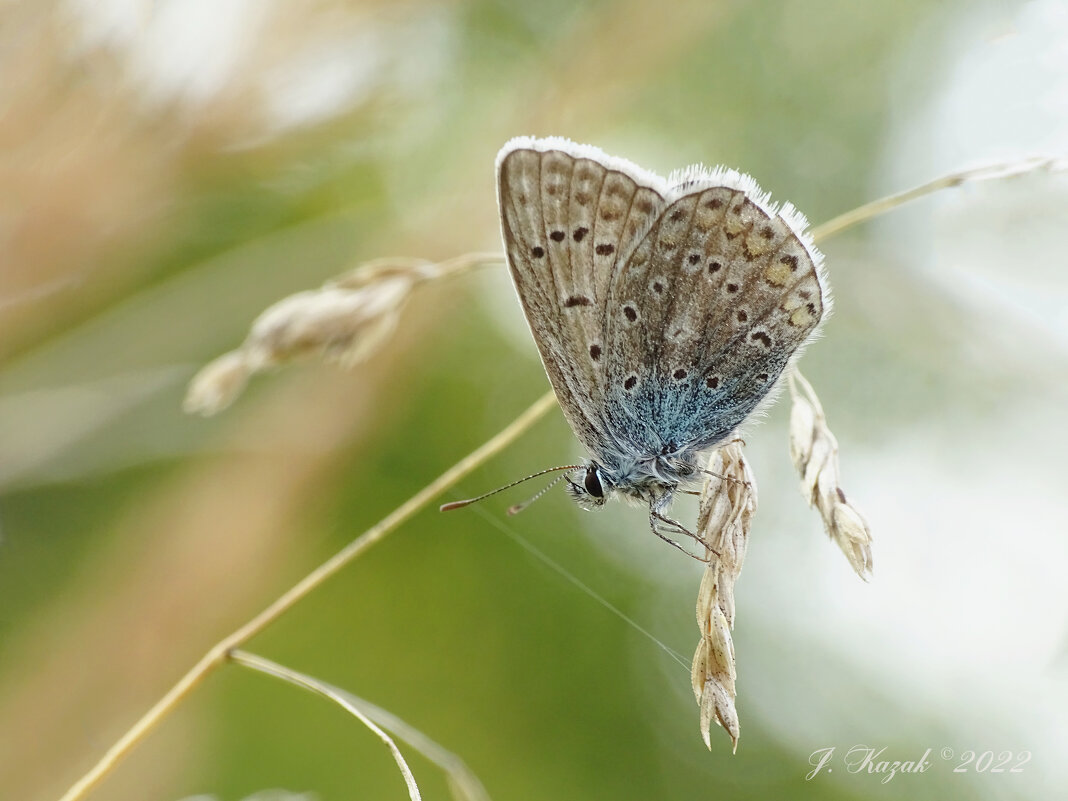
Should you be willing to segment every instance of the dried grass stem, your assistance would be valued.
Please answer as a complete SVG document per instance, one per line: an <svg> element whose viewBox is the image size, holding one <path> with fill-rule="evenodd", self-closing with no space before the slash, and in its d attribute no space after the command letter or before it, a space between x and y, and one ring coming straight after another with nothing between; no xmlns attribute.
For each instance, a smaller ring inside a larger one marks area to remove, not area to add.
<svg viewBox="0 0 1068 801"><path fill-rule="evenodd" d="M77 801L82 798L207 676L226 662L231 651L238 648L293 606L297 602L398 527L442 493L513 442L556 405L555 395L550 391L541 397L502 431L446 471L400 506L302 579L252 619L216 644L149 710L112 746L96 764L63 795L60 801Z"/></svg>

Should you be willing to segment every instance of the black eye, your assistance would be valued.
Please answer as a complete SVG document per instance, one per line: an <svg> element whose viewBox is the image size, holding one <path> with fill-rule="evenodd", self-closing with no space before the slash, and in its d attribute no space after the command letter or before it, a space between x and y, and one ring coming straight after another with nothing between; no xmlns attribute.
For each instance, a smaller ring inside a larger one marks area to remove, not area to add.
<svg viewBox="0 0 1068 801"><path fill-rule="evenodd" d="M603 498L603 489L597 474L597 470L593 467L588 467L586 473L584 481L584 487L589 495L596 498Z"/></svg>

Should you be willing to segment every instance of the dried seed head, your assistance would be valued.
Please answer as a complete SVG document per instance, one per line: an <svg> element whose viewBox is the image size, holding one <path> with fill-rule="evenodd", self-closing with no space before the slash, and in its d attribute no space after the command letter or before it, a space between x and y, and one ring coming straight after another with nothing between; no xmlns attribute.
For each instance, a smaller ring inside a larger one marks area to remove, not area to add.
<svg viewBox="0 0 1068 801"><path fill-rule="evenodd" d="M250 375L304 356L315 355L348 366L365 358L383 343L395 329L401 311L413 288L426 281L462 273L480 266L500 263L504 256L493 253L471 253L438 263L421 260L392 258L375 260L337 278L319 289L294 294L271 306L258 317L241 347L213 361L199 371L190 384L184 404L185 411L209 416L226 408L241 393Z"/></svg>
<svg viewBox="0 0 1068 801"><path fill-rule="evenodd" d="M446 272L455 259L439 264L420 259L388 257L369 261L327 282L326 287L335 287L343 289L360 289L380 282L386 279L398 277L417 283L439 277ZM465 261L464 268L469 266Z"/></svg>
<svg viewBox="0 0 1068 801"><path fill-rule="evenodd" d="M699 535L715 553L711 554L736 574L740 570L752 517L756 510L757 498L755 479L745 459L740 440L736 440L710 454L705 470L712 474L707 479L701 496L697 525Z"/></svg>
<svg viewBox="0 0 1068 801"><path fill-rule="evenodd" d="M244 354L240 351L231 351L217 358L201 369L194 377L190 383L183 407L186 413L209 416L229 406L244 389L251 371Z"/></svg>
<svg viewBox="0 0 1068 801"><path fill-rule="evenodd" d="M301 292L284 299L262 313L253 324L249 337L242 347L252 368L258 370L309 355L321 355L328 360L351 364L364 358L382 343L395 328L399 313L413 286L411 279L399 276L382 279L358 289L347 289L329 285L317 290Z"/></svg>
<svg viewBox="0 0 1068 801"><path fill-rule="evenodd" d="M828 534L846 555L854 569L863 578L867 578L872 569L871 535L869 527L860 513L848 500L840 485L837 441L827 425L825 417L817 396L809 383L795 368L789 376L788 384L793 402L790 425L790 450L791 458L801 477L801 490L810 506L817 506Z"/></svg>
<svg viewBox="0 0 1068 801"><path fill-rule="evenodd" d="M187 412L211 415L227 407L240 393L251 375L302 357L318 355L328 360L350 365L365 358L385 341L395 328L401 311L413 287L425 277L420 271L396 269L387 273L379 267L373 275L349 275L344 283L330 283L319 289L294 294L271 306L258 317L241 347L209 363L192 380L183 406Z"/></svg>
<svg viewBox="0 0 1068 801"><path fill-rule="evenodd" d="M709 558L699 591L696 611L701 637L694 658L691 675L694 692L701 711L700 726L705 745L711 748L710 727L713 719L727 731L736 750L740 729L735 703L736 670L734 648L730 632L734 617L734 586L741 569L757 499L754 479L744 458L740 441L735 441L713 453L708 460L707 469L711 474L707 480L701 498L698 519L698 532L706 544L706 554Z"/></svg>

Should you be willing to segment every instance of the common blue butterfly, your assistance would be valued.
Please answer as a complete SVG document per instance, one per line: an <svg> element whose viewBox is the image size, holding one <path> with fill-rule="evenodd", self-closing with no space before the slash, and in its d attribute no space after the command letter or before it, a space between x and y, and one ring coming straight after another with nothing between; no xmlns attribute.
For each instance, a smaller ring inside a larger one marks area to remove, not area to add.
<svg viewBox="0 0 1068 801"><path fill-rule="evenodd" d="M505 249L512 279L547 373L568 423L592 459L565 474L570 495L585 508L599 507L615 494L648 505L652 531L674 544L664 531L693 535L665 513L676 491L699 481L703 454L724 443L768 396L791 359L814 334L829 305L821 255L806 232L807 220L789 204L777 208L750 177L727 168L688 167L665 179L627 161L563 138L509 140L497 157L498 197Z"/></svg>

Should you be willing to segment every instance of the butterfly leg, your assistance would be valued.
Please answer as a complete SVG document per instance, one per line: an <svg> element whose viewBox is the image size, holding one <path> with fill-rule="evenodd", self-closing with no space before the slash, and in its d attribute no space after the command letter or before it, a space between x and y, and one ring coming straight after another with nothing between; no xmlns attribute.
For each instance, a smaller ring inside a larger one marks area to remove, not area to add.
<svg viewBox="0 0 1068 801"><path fill-rule="evenodd" d="M720 480L732 482L737 484L741 484L748 490L751 488L749 482L709 470L706 468L697 468L703 473L708 476L719 478ZM740 444L744 447L746 445L745 440L739 437L735 437L727 443L729 445Z"/></svg>
<svg viewBox="0 0 1068 801"><path fill-rule="evenodd" d="M667 533L661 530L660 524L665 524L668 528L666 529L668 533L685 535L707 549L719 558L720 554L713 549L696 534L690 531L679 522L650 508L650 526L654 534L692 558L707 564L712 557L701 557L692 553L677 542L669 537Z"/></svg>
<svg viewBox="0 0 1068 801"><path fill-rule="evenodd" d="M650 527L654 534L667 543L693 559L707 563L708 560L700 557L692 553L676 541L668 536L660 530L657 525L658 521L655 517L650 516Z"/></svg>
<svg viewBox="0 0 1068 801"><path fill-rule="evenodd" d="M717 478L721 480L730 482L744 486L748 490L750 486L749 482L744 480L718 473L717 472L702 468L701 472L708 476Z"/></svg>

